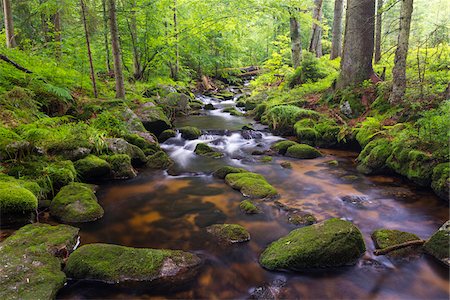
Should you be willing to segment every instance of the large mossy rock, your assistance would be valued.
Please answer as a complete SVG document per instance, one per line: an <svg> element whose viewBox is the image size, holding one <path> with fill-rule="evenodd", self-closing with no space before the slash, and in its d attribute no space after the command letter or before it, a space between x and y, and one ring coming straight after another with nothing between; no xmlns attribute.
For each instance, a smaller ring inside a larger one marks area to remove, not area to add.
<svg viewBox="0 0 450 300"><path fill-rule="evenodd" d="M50 207L50 214L63 222L74 223L94 221L102 217L104 213L103 209L99 204L91 186L80 183L72 183L60 189L60 191L52 201Z"/></svg>
<svg viewBox="0 0 450 300"><path fill-rule="evenodd" d="M433 169L432 180L431 186L435 193L441 198L448 201L450 196L450 162L445 162L447 163L442 163L438 165Z"/></svg>
<svg viewBox="0 0 450 300"><path fill-rule="evenodd" d="M104 179L109 177L111 172L111 167L109 163L102 159L94 155L90 155L85 158L79 160L74 163L75 168L80 178L86 181L94 181Z"/></svg>
<svg viewBox="0 0 450 300"><path fill-rule="evenodd" d="M447 221L444 225L440 227L438 231L434 233L428 241L424 244L424 248L426 252L433 256L445 264L450 267L450 221Z"/></svg>
<svg viewBox="0 0 450 300"><path fill-rule="evenodd" d="M416 235L411 233L395 230L384 229L380 229L372 232L372 239L374 242L377 249L383 249L392 246L404 243L409 241L420 240L420 238ZM409 247L397 250L388 253L389 256L394 257L399 257L399 258L408 256L415 253L413 247Z"/></svg>
<svg viewBox="0 0 450 300"><path fill-rule="evenodd" d="M240 168L229 166L223 166L216 170L213 174L213 176L221 179L225 179L225 178L228 174L237 173L241 173L248 172L248 171L242 168Z"/></svg>
<svg viewBox="0 0 450 300"><path fill-rule="evenodd" d="M160 134L158 138L159 142L163 143L164 142L171 138L176 137L177 133L174 130L170 129L166 129L168 130L165 130Z"/></svg>
<svg viewBox="0 0 450 300"><path fill-rule="evenodd" d="M172 160L165 152L161 150L156 153L152 155L147 157L147 167L153 169L166 169L173 165L173 161Z"/></svg>
<svg viewBox="0 0 450 300"><path fill-rule="evenodd" d="M9 181L0 181L0 223L3 225L11 223L22 223L31 220L33 213L36 212L38 205L38 200L33 192L26 188L27 184L20 184L20 182L15 180Z"/></svg>
<svg viewBox="0 0 450 300"><path fill-rule="evenodd" d="M362 234L356 226L349 222L341 219L334 218L316 224L291 231L287 236L283 237L269 245L260 256L260 263L266 268L272 270L299 270L311 268L331 267L335 267L354 264L365 251L365 246Z"/></svg>
<svg viewBox="0 0 450 300"><path fill-rule="evenodd" d="M261 212L259 208L251 201L249 200L243 200L239 205L240 210L247 214L257 214Z"/></svg>
<svg viewBox="0 0 450 300"><path fill-rule="evenodd" d="M191 279L195 276L201 264L201 259L194 254L176 250L167 250L140 248L134 248L108 244L89 244L81 247L71 254L64 270L68 277L75 279L82 279L100 281L112 284L145 282L148 283L156 281L161 282L169 282L172 284L182 283Z"/></svg>
<svg viewBox="0 0 450 300"><path fill-rule="evenodd" d="M277 191L274 187L270 185L262 175L254 173L248 172L242 173L233 173L226 175L225 179L226 183L234 189L238 190L245 196L252 198L263 198L272 197L277 195Z"/></svg>
<svg viewBox="0 0 450 300"><path fill-rule="evenodd" d="M115 154L124 154L128 155L131 159L131 163L135 166L140 166L144 165L147 161L146 156L143 151L139 147L129 143L125 140L120 138L109 138L105 140L109 150L109 151Z"/></svg>
<svg viewBox="0 0 450 300"><path fill-rule="evenodd" d="M158 137L163 131L172 127L170 121L164 113L162 108L157 106L151 102L147 102L139 107L136 111L137 115L147 130L153 133Z"/></svg>
<svg viewBox="0 0 450 300"><path fill-rule="evenodd" d="M137 173L133 167L131 162L131 158L126 154L117 154L109 156L106 159L107 161L110 165L112 170L113 178L116 179L129 179L133 178L137 176Z"/></svg>
<svg viewBox="0 0 450 300"><path fill-rule="evenodd" d="M323 156L322 155L319 151L312 147L308 145L302 144L297 144L299 145L294 145L289 147L287 150L285 155L289 157L301 159L313 159L319 157Z"/></svg>
<svg viewBox="0 0 450 300"><path fill-rule="evenodd" d="M40 224L36 223L22 227L0 244L0 272L1 276L0 287L0 299L54 299L59 289L63 287L66 281L66 276L61 270L61 262L65 255L71 252L76 244L78 235L78 228L65 225L52 226L45 224Z"/></svg>
<svg viewBox="0 0 450 300"><path fill-rule="evenodd" d="M186 139L187 140L194 140L199 138L202 134L201 130L195 127L190 126L186 126L178 129L181 134L182 138Z"/></svg>
<svg viewBox="0 0 450 300"><path fill-rule="evenodd" d="M278 142L271 146L271 149L279 154L284 155L290 146L298 145L298 143L297 142L286 140L287 141L282 141Z"/></svg>
<svg viewBox="0 0 450 300"><path fill-rule="evenodd" d="M215 151L208 145L204 143L200 143L196 145L194 152L194 153L200 156L208 157L213 158L220 158L224 156L223 153Z"/></svg>
<svg viewBox="0 0 450 300"><path fill-rule="evenodd" d="M387 168L386 161L389 157L391 155L392 149L390 141L384 138L380 138L372 141L368 143L366 147L362 150L357 159L359 163L357 168L359 172L366 174L376 174L383 173Z"/></svg>
<svg viewBox="0 0 450 300"><path fill-rule="evenodd" d="M242 226L237 224L215 224L206 228L206 231L210 234L215 238L221 242L229 243L233 244L234 243L238 243L245 242L250 240L250 235L246 229Z"/></svg>

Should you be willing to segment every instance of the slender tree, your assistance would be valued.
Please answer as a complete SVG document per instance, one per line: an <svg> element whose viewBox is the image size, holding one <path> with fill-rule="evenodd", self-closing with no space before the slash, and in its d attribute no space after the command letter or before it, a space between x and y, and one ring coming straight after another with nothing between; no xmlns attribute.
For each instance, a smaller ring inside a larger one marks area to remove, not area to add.
<svg viewBox="0 0 450 300"><path fill-rule="evenodd" d="M53 17L54 33L54 39L56 51L55 55L57 60L60 60L62 55L62 37L61 30L62 32L61 23L61 14L59 6Z"/></svg>
<svg viewBox="0 0 450 300"><path fill-rule="evenodd" d="M344 2L344 0L335 0L334 15L333 25L332 32L332 46L330 55L330 59L334 59L341 56L342 50L342 25Z"/></svg>
<svg viewBox="0 0 450 300"><path fill-rule="evenodd" d="M10 0L3 0L4 16L5 27L6 37L6 44L7 48L13 48L17 46L15 38L14 29L13 18L11 4Z"/></svg>
<svg viewBox="0 0 450 300"><path fill-rule="evenodd" d="M174 28L175 44L175 63L174 68L172 74L172 76L174 80L178 80L179 70L179 41L178 22L177 1L178 0L173 0L173 24Z"/></svg>
<svg viewBox="0 0 450 300"><path fill-rule="evenodd" d="M137 30L136 8L136 0L132 0L131 3L131 20L129 25L130 29L133 57L133 77L137 80L141 79L142 75L141 64L140 59L140 55L138 47Z"/></svg>
<svg viewBox="0 0 450 300"><path fill-rule="evenodd" d="M106 7L106 0L102 0L102 4L103 22L104 29L103 32L104 37L103 35L105 49L105 53L106 65L108 74L112 73L111 72L110 52L109 48L108 33L108 17Z"/></svg>
<svg viewBox="0 0 450 300"><path fill-rule="evenodd" d="M114 73L116 85L116 98L124 99L125 97L124 79L123 75L122 66L121 53L119 41L119 35L117 22L116 15L116 7L115 0L108 0L109 16L110 27L111 39L111 43L113 56L114 68Z"/></svg>
<svg viewBox="0 0 450 300"><path fill-rule="evenodd" d="M322 6L323 0L316 0L314 1L315 5L313 13L313 23L312 30L311 39L309 47L309 51L316 54L316 57L321 57L322 55L322 45L321 41L322 37L322 27L321 23L322 17Z"/></svg>
<svg viewBox="0 0 450 300"><path fill-rule="evenodd" d="M92 57L90 44L89 33L87 25L86 14L86 7L84 1L85 0L80 0L82 16L82 18L85 34L86 43L89 61L90 67L90 75L93 88L94 97L97 98L98 96L96 81L94 67Z"/></svg>
<svg viewBox="0 0 450 300"><path fill-rule="evenodd" d="M299 67L301 62L302 50L301 42L300 25L296 17L293 13L291 13L290 20L290 32L291 46L292 62L293 66L295 69Z"/></svg>
<svg viewBox="0 0 450 300"><path fill-rule="evenodd" d="M401 0L400 25L400 30L399 30L397 47L395 55L395 64L392 71L393 77L393 88L389 98L389 102L394 104L401 102L405 92L406 88L406 62L409 45L409 39L411 22L411 18L413 10L413 0Z"/></svg>
<svg viewBox="0 0 450 300"><path fill-rule="evenodd" d="M376 18L375 39L375 48L374 61L376 65L380 60L381 58L381 46L382 26L382 18L383 0L377 0L377 11Z"/></svg>
<svg viewBox="0 0 450 300"><path fill-rule="evenodd" d="M370 79L373 74L372 62L374 47L374 30L375 4L374 0L348 0L346 12L346 22L342 57L341 64L341 72L337 84L337 88L343 88L360 83L365 80Z"/></svg>

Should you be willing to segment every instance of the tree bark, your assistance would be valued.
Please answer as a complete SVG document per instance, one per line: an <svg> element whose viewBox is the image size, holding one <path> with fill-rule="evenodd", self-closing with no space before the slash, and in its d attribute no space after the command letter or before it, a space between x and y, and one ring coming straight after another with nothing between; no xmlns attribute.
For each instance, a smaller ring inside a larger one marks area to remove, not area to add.
<svg viewBox="0 0 450 300"><path fill-rule="evenodd" d="M137 31L136 8L136 0L133 0L131 4L132 5L131 12L131 21L130 28L131 38L133 50L133 77L137 80L141 79L142 75L140 59L140 56L137 43Z"/></svg>
<svg viewBox="0 0 450 300"><path fill-rule="evenodd" d="M116 98L123 99L125 98L124 78L123 76L121 54L119 40L118 25L117 25L115 0L108 0L109 10L109 16L111 39L111 43L113 56L114 68L114 72L116 87Z"/></svg>
<svg viewBox="0 0 450 300"><path fill-rule="evenodd" d="M348 0L346 14L346 22L342 57L341 64L341 72L336 86L338 89L343 88L360 83L371 78L374 73L372 65L372 61L374 48L374 28L375 6L374 0Z"/></svg>
<svg viewBox="0 0 450 300"><path fill-rule="evenodd" d="M102 0L103 19L104 27L104 33L103 31L104 36L104 40L106 59L106 63L107 73L110 74L111 74L111 69L110 54L108 36L108 19L106 7L106 0Z"/></svg>
<svg viewBox="0 0 450 300"><path fill-rule="evenodd" d="M14 29L13 18L11 4L10 0L3 0L4 16L5 27L6 37L6 44L7 48L13 48L17 46L15 38Z"/></svg>
<svg viewBox="0 0 450 300"><path fill-rule="evenodd" d="M302 53L301 39L300 30L300 26L298 21L296 17L291 15L290 20L290 30L291 48L292 62L294 69L296 69L300 66Z"/></svg>
<svg viewBox="0 0 450 300"><path fill-rule="evenodd" d="M321 42L322 36L322 27L320 23L321 23L322 19L322 6L323 0L316 0L314 1L315 5L313 15L313 22L311 39L309 49L309 51L316 54L316 57L321 57L322 55L322 46Z"/></svg>
<svg viewBox="0 0 450 300"><path fill-rule="evenodd" d="M382 16L383 0L377 0L377 11L376 18L375 39L375 49L374 60L375 64L379 63L379 62L381 58L381 47L382 27Z"/></svg>
<svg viewBox="0 0 450 300"><path fill-rule="evenodd" d="M405 92L406 88L406 62L409 45L409 39L410 31L411 19L413 8L413 0L401 0L400 24L400 28L398 38L398 42L394 60L395 64L392 72L393 76L393 88L388 101L392 104L401 102Z"/></svg>
<svg viewBox="0 0 450 300"><path fill-rule="evenodd" d="M342 50L342 25L344 2L344 0L335 0L334 16L332 34L332 47L330 55L330 59L334 59L341 56Z"/></svg>
<svg viewBox="0 0 450 300"><path fill-rule="evenodd" d="M57 60L60 60L62 55L62 48L61 21L60 9L58 8L54 16L53 15L54 33L54 37L56 53L55 54Z"/></svg>
<svg viewBox="0 0 450 300"><path fill-rule="evenodd" d="M83 0L80 0L82 14L83 24L85 32L85 36L88 55L90 67L90 75L93 88L94 97L97 98L98 96L96 81L94 68L91 51L89 36L89 32L87 27L86 14L86 8L85 4Z"/></svg>

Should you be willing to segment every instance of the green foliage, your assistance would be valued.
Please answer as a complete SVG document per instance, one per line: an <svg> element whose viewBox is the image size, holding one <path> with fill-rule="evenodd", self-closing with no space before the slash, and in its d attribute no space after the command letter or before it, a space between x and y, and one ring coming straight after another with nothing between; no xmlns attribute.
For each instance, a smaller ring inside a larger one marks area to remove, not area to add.
<svg viewBox="0 0 450 300"><path fill-rule="evenodd" d="M323 60L317 59L312 53L306 52L303 56L300 67L296 69L292 76L288 80L289 84L288 84L291 89L298 85L306 83L312 83L316 82L320 79L325 78L330 72L327 67Z"/></svg>

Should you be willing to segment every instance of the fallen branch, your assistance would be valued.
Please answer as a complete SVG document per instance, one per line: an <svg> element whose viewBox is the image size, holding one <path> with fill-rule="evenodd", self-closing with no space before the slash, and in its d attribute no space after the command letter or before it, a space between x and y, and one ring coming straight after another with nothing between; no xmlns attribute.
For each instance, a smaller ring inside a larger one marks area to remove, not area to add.
<svg viewBox="0 0 450 300"><path fill-rule="evenodd" d="M382 249L378 249L374 251L374 255L380 256L378 255L384 255L390 252L401 249L411 246L417 246L422 245L427 241L425 240L413 240L407 242L391 246Z"/></svg>
<svg viewBox="0 0 450 300"><path fill-rule="evenodd" d="M26 73L30 74L34 73L33 72L21 66L10 59L6 56L2 54L0 54L0 59L8 63L13 65L16 68Z"/></svg>

